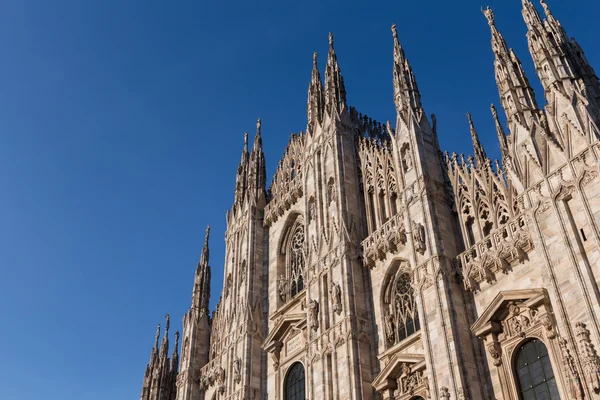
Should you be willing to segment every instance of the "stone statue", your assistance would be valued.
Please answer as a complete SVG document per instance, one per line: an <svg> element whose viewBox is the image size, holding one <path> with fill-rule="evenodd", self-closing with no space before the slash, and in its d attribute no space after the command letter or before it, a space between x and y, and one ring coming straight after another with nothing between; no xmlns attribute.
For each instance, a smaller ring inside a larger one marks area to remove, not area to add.
<svg viewBox="0 0 600 400"><path fill-rule="evenodd" d="M319 325L318 318L319 306L317 301L313 299L311 299L308 306L309 325L314 331L318 330Z"/></svg>
<svg viewBox="0 0 600 400"><path fill-rule="evenodd" d="M342 311L341 290L340 286L335 283L332 283L332 286L330 290L330 294L332 298L332 305L333 311L339 315Z"/></svg>
<svg viewBox="0 0 600 400"><path fill-rule="evenodd" d="M282 275L280 275L280 277L278 281L278 293L281 300L285 302L286 301L287 283L287 279Z"/></svg>
<svg viewBox="0 0 600 400"><path fill-rule="evenodd" d="M394 330L394 319L392 315L388 313L385 317L385 326L386 336L389 342L392 343L394 342L395 333Z"/></svg>
<svg viewBox="0 0 600 400"><path fill-rule="evenodd" d="M426 249L425 236L425 230L423 225L417 222L413 222L413 235L414 247L416 251L422 255L424 254Z"/></svg>

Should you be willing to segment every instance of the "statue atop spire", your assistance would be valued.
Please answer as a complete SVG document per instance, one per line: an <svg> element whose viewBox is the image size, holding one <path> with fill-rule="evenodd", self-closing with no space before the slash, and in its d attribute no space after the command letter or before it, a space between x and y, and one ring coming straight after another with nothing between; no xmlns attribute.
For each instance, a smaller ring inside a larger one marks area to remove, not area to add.
<svg viewBox="0 0 600 400"><path fill-rule="evenodd" d="M495 19L493 10L492 10L489 6L485 9L482 8L482 11L488 21L488 23L490 26L490 27L495 25Z"/></svg>

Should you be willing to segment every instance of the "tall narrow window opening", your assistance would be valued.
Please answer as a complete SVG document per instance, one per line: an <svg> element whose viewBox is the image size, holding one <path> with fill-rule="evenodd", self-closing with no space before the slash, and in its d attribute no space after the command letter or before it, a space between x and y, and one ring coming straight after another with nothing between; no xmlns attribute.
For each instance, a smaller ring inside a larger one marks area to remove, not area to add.
<svg viewBox="0 0 600 400"><path fill-rule="evenodd" d="M289 370L285 380L284 391L284 400L305 400L305 373L303 365L300 363L295 363Z"/></svg>
<svg viewBox="0 0 600 400"><path fill-rule="evenodd" d="M515 372L517 376L517 384L520 399L527 400L560 400L555 378L546 346L538 339L533 339L521 345L517 351L515 366Z"/></svg>

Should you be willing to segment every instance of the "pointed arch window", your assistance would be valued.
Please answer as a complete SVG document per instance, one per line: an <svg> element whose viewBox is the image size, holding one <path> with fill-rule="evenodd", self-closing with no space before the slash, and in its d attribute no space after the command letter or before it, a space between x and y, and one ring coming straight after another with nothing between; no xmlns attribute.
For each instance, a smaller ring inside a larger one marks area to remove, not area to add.
<svg viewBox="0 0 600 400"><path fill-rule="evenodd" d="M284 400L305 400L305 374L304 367L301 363L297 362L290 369L287 375L285 380L284 391Z"/></svg>
<svg viewBox="0 0 600 400"><path fill-rule="evenodd" d="M534 339L526 342L518 348L515 360L515 370L519 395L520 399L551 400L560 400L557 386L547 349L545 345L538 339Z"/></svg>
<svg viewBox="0 0 600 400"><path fill-rule="evenodd" d="M288 247L288 274L290 293L292 298L302 291L304 287L305 254L304 248L305 240L303 224L297 221L292 228L291 235Z"/></svg>
<svg viewBox="0 0 600 400"><path fill-rule="evenodd" d="M405 271L400 271L393 277L389 281L384 301L387 305L388 310L385 319L386 336L388 341L391 345L396 344L420 330L420 326L416 302L410 273Z"/></svg>

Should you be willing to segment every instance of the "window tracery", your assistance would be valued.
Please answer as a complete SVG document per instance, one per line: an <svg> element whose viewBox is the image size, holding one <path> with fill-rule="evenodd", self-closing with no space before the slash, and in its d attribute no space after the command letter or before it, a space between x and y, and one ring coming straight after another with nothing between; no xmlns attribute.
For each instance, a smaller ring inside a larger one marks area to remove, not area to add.
<svg viewBox="0 0 600 400"><path fill-rule="evenodd" d="M389 278L385 294L384 301L387 311L385 317L385 326L387 341L392 345L401 341L420 330L420 325L414 291L412 284L411 274L404 270L400 270L396 275Z"/></svg>
<svg viewBox="0 0 600 400"><path fill-rule="evenodd" d="M304 228L301 223L297 222L292 229L288 250L288 258L287 262L288 266L288 272L290 295L292 298L302 291L304 287L305 252L304 249L305 238L304 233Z"/></svg>

